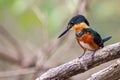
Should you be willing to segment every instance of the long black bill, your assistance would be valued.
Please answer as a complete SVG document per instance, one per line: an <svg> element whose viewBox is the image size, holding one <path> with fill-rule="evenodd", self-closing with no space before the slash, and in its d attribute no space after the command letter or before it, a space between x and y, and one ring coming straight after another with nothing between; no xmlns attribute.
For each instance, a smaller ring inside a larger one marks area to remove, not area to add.
<svg viewBox="0 0 120 80"><path fill-rule="evenodd" d="M63 36L63 35L69 31L71 27L66 27L64 31L57 37L59 38Z"/></svg>

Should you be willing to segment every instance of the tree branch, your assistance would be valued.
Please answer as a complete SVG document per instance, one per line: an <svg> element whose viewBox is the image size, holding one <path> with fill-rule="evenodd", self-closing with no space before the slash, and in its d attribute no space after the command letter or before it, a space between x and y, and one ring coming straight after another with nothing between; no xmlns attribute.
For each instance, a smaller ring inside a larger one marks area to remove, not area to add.
<svg viewBox="0 0 120 80"><path fill-rule="evenodd" d="M120 79L120 60L117 60L117 62L104 69L99 71L99 72L92 74L92 76L88 79L86 80L116 80Z"/></svg>
<svg viewBox="0 0 120 80"><path fill-rule="evenodd" d="M103 48L95 52L94 59L94 61L91 57L92 53L88 54L85 55L85 57L79 58L77 58L69 62L59 66L55 68L53 68L49 70L35 80L64 80L69 78L75 75L86 71L92 68L101 64L117 58L120 58L120 42L113 44ZM85 65L87 65L87 70L85 69Z"/></svg>
<svg viewBox="0 0 120 80"><path fill-rule="evenodd" d="M23 53L21 47L17 41L15 41L17 40L13 38L10 34L4 27L0 25L0 33L3 37L7 38L5 39L7 40L13 45L15 49L17 54L16 54L18 59L16 59L20 61L18 62L21 63L23 58L23 54L21 53Z"/></svg>
<svg viewBox="0 0 120 80"><path fill-rule="evenodd" d="M35 73L36 71L35 67L31 68L27 68L15 70L4 71L0 71L0 78L8 77L12 77L22 75L26 75ZM11 75L11 73L12 73L12 74Z"/></svg>
<svg viewBox="0 0 120 80"><path fill-rule="evenodd" d="M77 8L74 14L77 15L79 14L86 15L87 9L88 11L88 5L90 4L88 4L90 0L79 0Z"/></svg>

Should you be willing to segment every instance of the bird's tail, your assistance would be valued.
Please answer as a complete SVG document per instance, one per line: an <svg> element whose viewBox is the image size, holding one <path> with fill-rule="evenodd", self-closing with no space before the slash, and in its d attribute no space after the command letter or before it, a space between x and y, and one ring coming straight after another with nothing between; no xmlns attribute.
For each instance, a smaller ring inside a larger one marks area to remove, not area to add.
<svg viewBox="0 0 120 80"><path fill-rule="evenodd" d="M112 36L108 36L110 37L107 37L103 39L102 40L103 43L107 41L112 38Z"/></svg>

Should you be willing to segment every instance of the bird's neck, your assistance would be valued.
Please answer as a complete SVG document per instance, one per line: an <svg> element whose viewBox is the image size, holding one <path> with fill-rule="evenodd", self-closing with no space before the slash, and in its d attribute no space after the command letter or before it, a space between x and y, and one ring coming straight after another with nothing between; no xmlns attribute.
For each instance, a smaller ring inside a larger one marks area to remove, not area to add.
<svg viewBox="0 0 120 80"><path fill-rule="evenodd" d="M76 34L80 33L84 28L89 28L87 24L83 23L79 23L81 24L77 24L73 26L72 30L75 30Z"/></svg>

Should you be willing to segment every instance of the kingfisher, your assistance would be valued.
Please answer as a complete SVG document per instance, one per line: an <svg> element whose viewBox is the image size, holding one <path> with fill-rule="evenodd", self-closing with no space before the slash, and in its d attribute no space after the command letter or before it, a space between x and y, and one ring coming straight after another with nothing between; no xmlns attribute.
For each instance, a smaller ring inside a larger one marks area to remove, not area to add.
<svg viewBox="0 0 120 80"><path fill-rule="evenodd" d="M78 43L83 50L84 51L81 57L85 54L87 50L91 51L95 51L94 52L99 49L104 47L104 42L109 41L107 40L111 39L112 36L108 36L108 37L102 39L99 33L88 26L90 26L90 25L87 19L82 15L77 15L73 17L68 23L67 27L65 29L58 37L59 39L61 37L70 30L75 30L76 39Z"/></svg>

